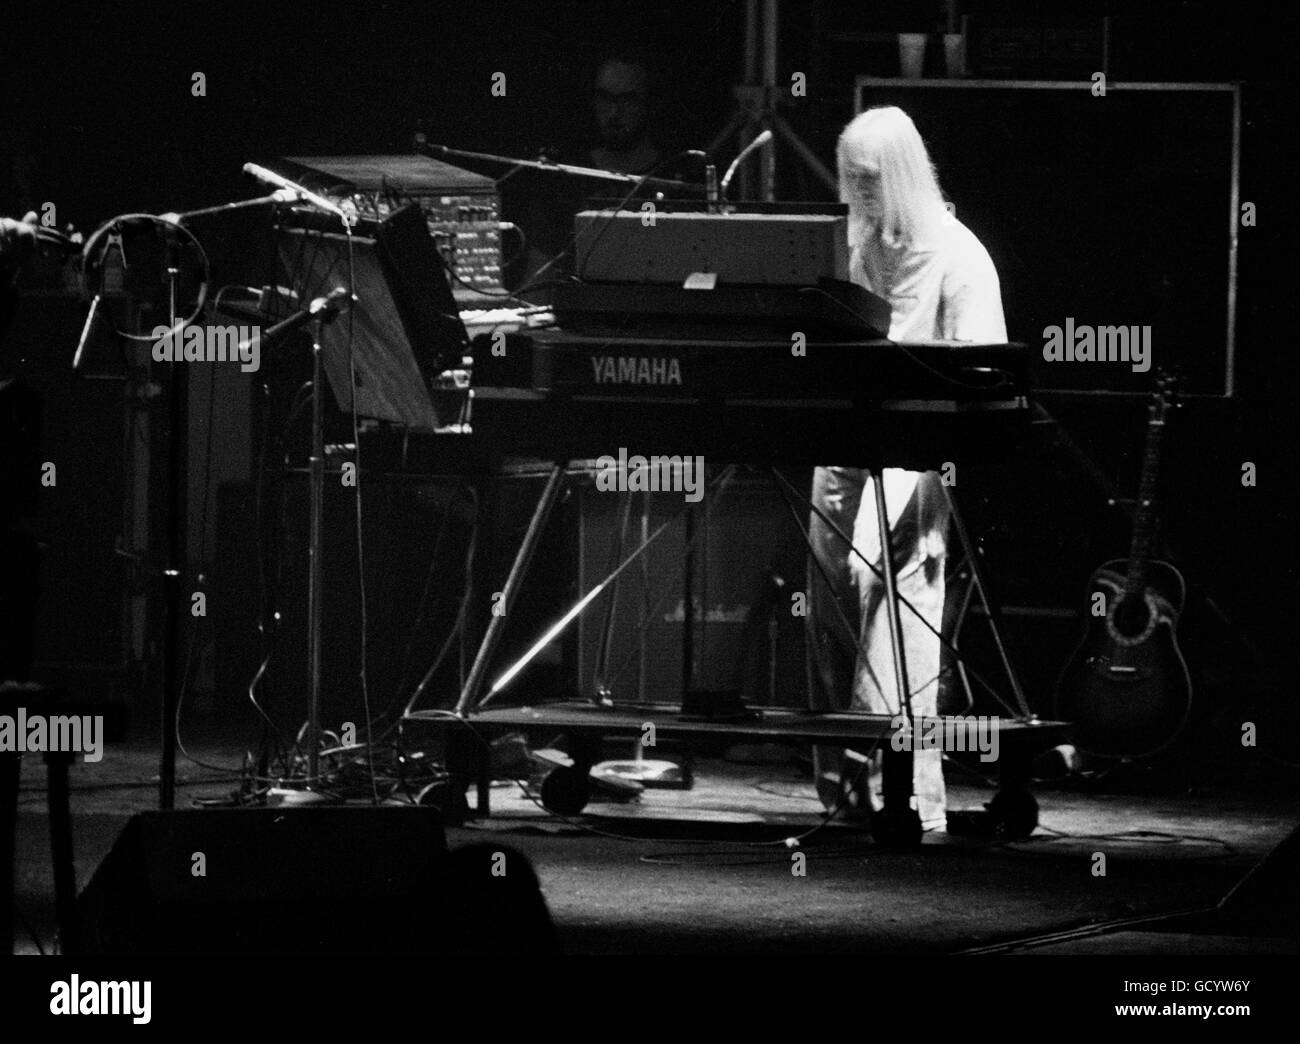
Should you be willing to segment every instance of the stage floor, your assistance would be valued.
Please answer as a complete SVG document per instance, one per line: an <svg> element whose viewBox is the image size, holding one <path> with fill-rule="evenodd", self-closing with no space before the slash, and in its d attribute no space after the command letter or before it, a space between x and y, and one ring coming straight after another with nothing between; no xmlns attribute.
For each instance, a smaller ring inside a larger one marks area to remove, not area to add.
<svg viewBox="0 0 1300 1044"><path fill-rule="evenodd" d="M863 828L835 824L803 839L807 876L793 876L784 837L810 832L822 819L806 764L761 747L766 764L699 758L691 790L648 790L628 804L595 797L581 816L567 822L544 810L515 783L494 785L492 818L448 829L449 845L496 839L522 851L533 860L566 953L952 953L1124 918L1212 904L1300 822L1300 795L1262 794L1208 785L1198 792L1127 794L1036 787L1042 818L1033 838L1014 844L979 843L930 832L912 853L875 849ZM132 813L156 807L157 754L151 740L110 746L102 763L72 769L75 849L79 887L86 882ZM42 762L28 757L23 767L16 870L18 910L47 951L55 935ZM177 805L230 791L232 776L181 760ZM992 787L949 771L949 808L978 810L993 794ZM239 765L243 749L233 744L192 742L191 754L215 767ZM1296 943L1256 939L1231 943L1247 952L1285 952ZM18 952L36 953L36 945L19 921ZM1142 944L1131 933L1115 941L1124 953ZM1105 877L1092 874L1097 851L1108 857ZM1103 935L1087 943L1093 953L1107 946ZM1171 941L1151 935L1153 953Z"/></svg>

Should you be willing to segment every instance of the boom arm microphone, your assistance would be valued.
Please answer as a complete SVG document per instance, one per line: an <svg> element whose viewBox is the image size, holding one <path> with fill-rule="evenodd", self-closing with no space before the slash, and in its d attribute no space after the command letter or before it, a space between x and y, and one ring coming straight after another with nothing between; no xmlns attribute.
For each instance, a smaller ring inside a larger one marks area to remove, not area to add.
<svg viewBox="0 0 1300 1044"><path fill-rule="evenodd" d="M259 340L263 347L272 344L315 319L319 319L323 322L327 321L338 313L341 302L350 296L346 288L338 287L326 294L312 300L306 307L299 310L285 319L261 332ZM240 342L238 350L246 353L249 342Z"/></svg>
<svg viewBox="0 0 1300 1044"><path fill-rule="evenodd" d="M320 209L338 216L346 226L350 226L350 218L341 206L263 166L252 163L247 163L243 165L243 172L266 184L296 193L299 197Z"/></svg>
<svg viewBox="0 0 1300 1044"><path fill-rule="evenodd" d="M773 135L771 130L765 130L740 152L730 165L723 177L720 190L722 199L725 200L729 183L739 166L751 153L772 141Z"/></svg>

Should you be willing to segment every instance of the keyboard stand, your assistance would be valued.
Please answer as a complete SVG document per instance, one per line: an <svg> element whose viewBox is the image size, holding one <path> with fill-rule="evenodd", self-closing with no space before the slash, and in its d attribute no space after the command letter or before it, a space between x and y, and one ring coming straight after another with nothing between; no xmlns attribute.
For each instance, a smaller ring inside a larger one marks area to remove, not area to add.
<svg viewBox="0 0 1300 1044"><path fill-rule="evenodd" d="M559 781L543 799L557 811L575 815L585 804L589 791L588 772L599 756L600 738L606 735L641 735L647 717L627 705L615 707L584 701L564 701L524 708L485 709L487 704L538 652L562 633L674 520L663 522L587 593L484 693L486 674L498 649L506 620L553 509L565 487L567 464L553 463L545 483L453 712L464 723L543 732L565 731L570 737L573 768L556 770ZM805 714L765 709L742 721L683 720L679 709L655 704L657 735L719 734L738 739L760 737L837 744L869 753L882 744L883 812L873 816L872 831L878 843L907 848L919 843L922 832L919 816L913 806L913 757L909 748L897 752L886 740L895 733L889 716L857 714ZM1037 807L1028 791L1028 749L1060 741L1066 723L1041 721L1030 712L1002 638L999 610L988 591L975 549L949 488L945 487L956 532L970 564L973 584L985 608L1019 714L996 724L1000 735L1015 739L1001 767L1003 805L1017 809L1014 833L1027 836L1037 823ZM909 721L913 718L903 641L900 605L909 604L899 595L892 558L884 553L879 567L866 563L884 581L895 682L904 699L901 711ZM791 495L802 501L805 510L818 510L773 466L772 472L811 550L810 538ZM483 750L475 751L478 813L489 814L490 779ZM889 548L888 510L882 482L873 482L881 548ZM410 711L405 721L449 722L447 711ZM865 561L848 536L820 511L818 516ZM731 471L725 468L708 485L706 494L713 492ZM963 665L961 650L940 635L940 639ZM683 673L689 685L690 659L688 646ZM682 509L689 520L693 504ZM688 609L686 627L693 623Z"/></svg>

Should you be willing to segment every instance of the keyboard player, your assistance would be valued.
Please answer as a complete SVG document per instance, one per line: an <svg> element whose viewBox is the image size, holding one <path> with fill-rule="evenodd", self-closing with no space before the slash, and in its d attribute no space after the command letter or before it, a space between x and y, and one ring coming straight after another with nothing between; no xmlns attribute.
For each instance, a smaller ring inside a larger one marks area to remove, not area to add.
<svg viewBox="0 0 1300 1044"><path fill-rule="evenodd" d="M979 239L946 209L933 165L912 119L897 107L879 107L861 113L843 129L837 148L840 198L849 208L850 278L891 303L890 339L898 342L944 340L1004 342L1006 335L998 275ZM808 645L810 698L813 709L895 714L901 706L894 675L883 583L814 512L810 523L814 560L809 563ZM943 619L948 505L937 473L885 468L883 477L899 591L937 631ZM878 567L881 556L871 473L855 468L825 466L814 469L812 501ZM882 807L880 751L870 758L835 748L819 747L813 752L818 793L829 809L842 802L846 817L864 819ZM904 604L901 609L902 635L914 717L937 714L940 682L941 643ZM914 754L914 801L924 829L942 829L946 820L941 750L926 750ZM847 633L831 599L838 599L857 632L856 644Z"/></svg>

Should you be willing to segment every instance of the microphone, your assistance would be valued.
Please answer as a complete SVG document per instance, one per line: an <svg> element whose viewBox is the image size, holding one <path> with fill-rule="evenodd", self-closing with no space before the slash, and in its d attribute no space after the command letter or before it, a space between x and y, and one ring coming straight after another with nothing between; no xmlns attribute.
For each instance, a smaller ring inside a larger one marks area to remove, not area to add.
<svg viewBox="0 0 1300 1044"><path fill-rule="evenodd" d="M325 320L338 313L340 302L349 297L349 291L341 286L324 295L316 298L305 307L263 331L257 339L262 346L270 345L284 336L302 327L312 320L318 318ZM239 343L237 347L240 352L246 354L253 342L253 338Z"/></svg>
<svg viewBox="0 0 1300 1044"><path fill-rule="evenodd" d="M101 293L94 296L85 321L81 335L77 344L72 365L74 372L80 370L84 353L94 331L98 325L104 295Z"/></svg>
<svg viewBox="0 0 1300 1044"><path fill-rule="evenodd" d="M343 287L337 287L325 295L316 298L311 301L307 309L308 313L313 317L323 314L332 314L338 310L338 303L348 297L348 290Z"/></svg>
<svg viewBox="0 0 1300 1044"><path fill-rule="evenodd" d="M762 132L741 151L729 166L722 180L721 187L721 197L725 200L729 184L740 163L753 152L771 142L773 138L772 130L768 129Z"/></svg>
<svg viewBox="0 0 1300 1044"><path fill-rule="evenodd" d="M263 166L252 163L245 163L242 168L243 172L266 184L296 193L300 198L323 210L339 217L345 225L350 227L349 217L341 206Z"/></svg>
<svg viewBox="0 0 1300 1044"><path fill-rule="evenodd" d="M272 302L286 303L295 302L299 299L299 295L292 289L278 285L268 285L257 288L244 288L257 298L256 309L262 313L270 313Z"/></svg>

